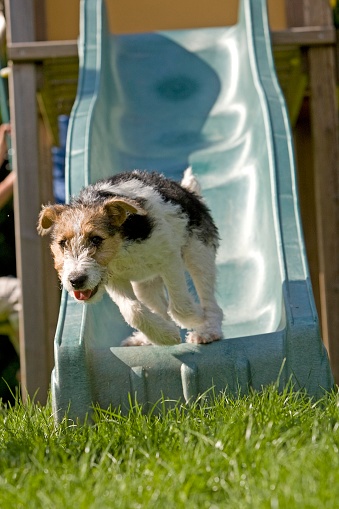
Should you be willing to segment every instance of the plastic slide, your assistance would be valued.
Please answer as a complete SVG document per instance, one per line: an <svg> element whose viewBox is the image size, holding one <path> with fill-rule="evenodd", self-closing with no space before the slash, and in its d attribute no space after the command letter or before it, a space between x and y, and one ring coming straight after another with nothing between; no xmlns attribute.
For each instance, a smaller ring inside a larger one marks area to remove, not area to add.
<svg viewBox="0 0 339 509"><path fill-rule="evenodd" d="M83 419L92 406L130 408L130 395L147 408L163 397L187 402L214 387L214 392L246 393L250 387L257 389L276 382L282 387L290 381L316 397L333 385L327 354L322 343L307 265L300 223L292 142L287 111L276 77L272 56L265 0L241 0L238 23L230 27L186 30L115 36L109 32L105 8L101 0L85 0L82 5L81 35L79 43L80 73L77 97L69 124L66 160L66 185L69 195L75 194L88 183L124 170L140 169L157 170L180 181L184 169L190 165L200 181L205 199L219 228L222 243L218 252L218 300L224 311L223 340L207 345L182 344L169 347L120 347L120 343L131 332L115 306L106 295L100 303L84 306L63 293L55 344L55 368L52 375L53 408L61 419L70 404L69 417Z"/></svg>

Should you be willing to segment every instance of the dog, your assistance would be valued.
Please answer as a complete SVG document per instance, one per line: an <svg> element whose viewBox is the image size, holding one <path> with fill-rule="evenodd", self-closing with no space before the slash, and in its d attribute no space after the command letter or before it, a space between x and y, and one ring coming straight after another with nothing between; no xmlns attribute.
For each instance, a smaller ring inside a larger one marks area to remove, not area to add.
<svg viewBox="0 0 339 509"><path fill-rule="evenodd" d="M68 204L43 206L39 216L37 229L40 235L51 233L51 249L54 259L54 263L63 287L78 301L87 304L98 301L106 291L119 308L126 322L136 331L121 344L125 346L156 345L173 345L181 342L179 327L187 329L186 341L192 343L208 343L221 339L223 313L215 298L216 268L215 260L219 239L218 230L201 196L199 184L189 167L185 172L181 184L158 173L135 170L118 174L108 179L101 180L82 189L78 197L73 197ZM192 295L188 288L186 273L190 274L195 287L199 302Z"/></svg>

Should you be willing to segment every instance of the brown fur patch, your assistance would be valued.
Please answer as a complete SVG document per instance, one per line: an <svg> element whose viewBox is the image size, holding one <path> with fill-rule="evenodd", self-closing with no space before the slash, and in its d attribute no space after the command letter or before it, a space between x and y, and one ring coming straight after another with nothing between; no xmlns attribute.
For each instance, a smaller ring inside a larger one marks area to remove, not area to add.
<svg viewBox="0 0 339 509"><path fill-rule="evenodd" d="M109 237L105 239L101 247L96 252L93 257L101 266L107 266L110 261L114 258L120 249L122 243L122 239L119 233L118 233L113 236Z"/></svg>
<svg viewBox="0 0 339 509"><path fill-rule="evenodd" d="M72 208L65 207L63 211L55 220L51 249L54 259L54 264L60 278L62 271L65 252L70 251L73 256L78 256L85 248L88 252L88 256L96 260L96 262L102 266L107 266L110 261L118 252L122 242L122 238L118 231L114 232L111 225L111 218L108 217L107 212L103 206L89 208ZM99 246L92 245L92 238L99 237L102 241Z"/></svg>
<svg viewBox="0 0 339 509"><path fill-rule="evenodd" d="M50 246L54 261L54 266L58 274L59 278L60 280L61 278L62 272L64 259L64 255L60 247L56 242L52 242L51 246Z"/></svg>

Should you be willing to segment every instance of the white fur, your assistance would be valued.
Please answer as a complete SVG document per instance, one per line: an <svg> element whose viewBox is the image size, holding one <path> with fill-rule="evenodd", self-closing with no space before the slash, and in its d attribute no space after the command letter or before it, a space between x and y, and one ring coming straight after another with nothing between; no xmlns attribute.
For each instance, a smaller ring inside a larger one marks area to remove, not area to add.
<svg viewBox="0 0 339 509"><path fill-rule="evenodd" d="M201 187L198 181L195 177L192 171L192 167L189 167L185 170L183 178L181 182L181 186L194 193L198 195L199 197L201 194Z"/></svg>
<svg viewBox="0 0 339 509"><path fill-rule="evenodd" d="M88 250L82 250L80 249L72 253L68 252L65 253L61 282L64 288L71 294L73 290L70 280L73 274L78 273L85 273L88 277L87 287L91 289L99 286L99 290L91 301L92 303L100 300L104 293L105 289L104 285L107 280L107 273L93 258L89 256Z"/></svg>
<svg viewBox="0 0 339 509"><path fill-rule="evenodd" d="M188 333L186 340L193 343L206 343L222 338L221 326L223 314L214 297L216 276L215 267L215 252L211 247L207 246L196 237L188 237L186 219L177 215L177 207L170 203L164 203L160 196L151 188L144 186L135 179L107 189L115 193L127 193L132 197L140 197L147 198L147 211L157 219L157 225L152 234L151 238L139 244L133 244L112 261L109 268L112 275L106 287L108 293L117 304L127 323L139 330L143 335L135 334L125 341L125 345L147 344L147 337L152 343L161 345L174 344L180 342L179 330L168 320L172 319L179 326L194 330ZM185 276L185 270L191 275L199 297L200 304L195 302L188 289ZM189 171L184 185L200 192L200 188L194 176Z"/></svg>
<svg viewBox="0 0 339 509"><path fill-rule="evenodd" d="M61 280L65 288L72 294L71 278L73 274L86 274L88 278L85 289L98 289L89 302L98 301L106 289L111 298L118 306L127 323L137 330L131 337L124 341L123 345L171 345L180 343L179 327L191 329L186 338L190 343L209 343L222 337L221 325L223 314L215 299L215 249L201 241L198 235L188 231L186 215L182 214L179 207L171 202L165 202L153 188L145 185L136 178L113 186L108 182L99 182L94 189L106 191L132 198L145 198L145 212L153 219L154 227L149 238L139 242L124 243L105 268L101 266L91 255L90 249L85 248L79 227L75 229L74 236L65 250ZM184 175L183 186L197 194L201 191L199 185L189 168ZM191 275L200 301L195 300L189 291L186 279L186 271ZM86 219L79 210L78 221Z"/></svg>

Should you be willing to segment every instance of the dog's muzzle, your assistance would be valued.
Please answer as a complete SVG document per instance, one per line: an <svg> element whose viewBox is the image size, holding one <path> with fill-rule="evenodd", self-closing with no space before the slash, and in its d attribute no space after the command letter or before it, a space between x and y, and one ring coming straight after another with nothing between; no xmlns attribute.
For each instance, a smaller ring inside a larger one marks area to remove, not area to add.
<svg viewBox="0 0 339 509"><path fill-rule="evenodd" d="M80 301L87 301L93 297L97 293L99 285L94 288L86 288L86 283L88 283L88 277L85 275L76 275L78 276L73 276L69 278L69 282L72 289L74 298Z"/></svg>

